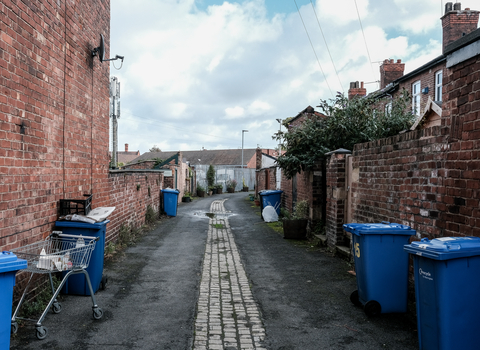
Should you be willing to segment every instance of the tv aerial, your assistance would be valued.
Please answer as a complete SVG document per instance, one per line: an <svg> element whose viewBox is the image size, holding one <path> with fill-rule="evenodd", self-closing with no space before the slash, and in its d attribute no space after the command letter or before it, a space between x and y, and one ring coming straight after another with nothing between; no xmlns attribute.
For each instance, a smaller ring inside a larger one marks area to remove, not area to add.
<svg viewBox="0 0 480 350"><path fill-rule="evenodd" d="M112 61L120 59L123 65L124 56L116 55L115 58L105 59L105 47L104 38L103 34L100 34L101 38L100 39L100 46L93 49L91 53L92 57L98 56L100 60L100 62L108 61ZM121 67L117 69L119 69L123 66L119 66Z"/></svg>

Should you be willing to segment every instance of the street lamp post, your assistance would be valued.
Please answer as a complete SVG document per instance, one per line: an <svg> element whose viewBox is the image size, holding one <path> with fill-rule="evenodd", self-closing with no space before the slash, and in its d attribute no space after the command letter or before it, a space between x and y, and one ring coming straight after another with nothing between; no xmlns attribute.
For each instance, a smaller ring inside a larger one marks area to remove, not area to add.
<svg viewBox="0 0 480 350"><path fill-rule="evenodd" d="M244 133L249 131L247 130L242 130L242 186L244 182L244 156L243 152L244 146Z"/></svg>

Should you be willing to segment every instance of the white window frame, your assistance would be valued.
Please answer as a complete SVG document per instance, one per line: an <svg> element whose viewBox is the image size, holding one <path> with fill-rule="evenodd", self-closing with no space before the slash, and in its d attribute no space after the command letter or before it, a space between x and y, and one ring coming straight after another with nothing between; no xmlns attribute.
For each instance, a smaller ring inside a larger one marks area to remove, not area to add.
<svg viewBox="0 0 480 350"><path fill-rule="evenodd" d="M421 91L421 81L417 81L412 84L412 113L416 115L420 115L420 111Z"/></svg>
<svg viewBox="0 0 480 350"><path fill-rule="evenodd" d="M391 100L389 102L385 104L385 114L389 116L391 115L393 104Z"/></svg>
<svg viewBox="0 0 480 350"><path fill-rule="evenodd" d="M435 72L435 101L442 101L442 95L443 75L443 70L442 70Z"/></svg>

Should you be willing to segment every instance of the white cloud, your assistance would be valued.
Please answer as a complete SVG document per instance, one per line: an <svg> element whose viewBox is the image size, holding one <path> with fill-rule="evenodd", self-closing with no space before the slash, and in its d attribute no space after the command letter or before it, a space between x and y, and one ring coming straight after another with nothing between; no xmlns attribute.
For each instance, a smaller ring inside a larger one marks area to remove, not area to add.
<svg viewBox="0 0 480 350"><path fill-rule="evenodd" d="M122 86L122 117L119 122L119 144L129 143L130 148L145 152L155 144L164 150L230 148L241 148L241 129L249 129L246 147L277 147L271 136L279 128L275 119L294 116L309 105L316 106L320 99L330 99L338 90L346 93L351 81L373 82L379 79L379 61L389 58L400 59L406 63L406 70L415 68L441 54L441 10L437 0L393 0L356 0L363 27L362 32L354 3L350 0L331 1L316 0L315 7L323 32L323 37L310 3L301 7L300 11L318 59L316 58L296 8L292 5L292 12L279 16L269 14L262 0L224 1L222 5L209 6L204 12L198 9L194 0L142 0L136 1L116 0L112 2L111 53L126 56L121 71L111 70L111 74L118 77ZM363 36L367 41L372 64L368 60ZM369 93L379 87L375 84L367 84ZM323 38L328 44L329 54Z"/></svg>
<svg viewBox="0 0 480 350"><path fill-rule="evenodd" d="M244 108L237 106L236 107L230 108L225 109L225 113L228 119L234 119L240 117L244 115Z"/></svg>

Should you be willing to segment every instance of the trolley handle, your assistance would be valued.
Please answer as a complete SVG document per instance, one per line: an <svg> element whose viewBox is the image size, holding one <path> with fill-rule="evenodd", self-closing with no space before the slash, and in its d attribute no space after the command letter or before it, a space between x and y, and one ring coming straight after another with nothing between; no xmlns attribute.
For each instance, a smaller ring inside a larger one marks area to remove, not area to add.
<svg viewBox="0 0 480 350"><path fill-rule="evenodd" d="M79 235L75 235L59 233L53 232L50 236L63 238L61 237L70 238L82 238L91 240L96 242L97 241L101 238L100 237L88 236Z"/></svg>

